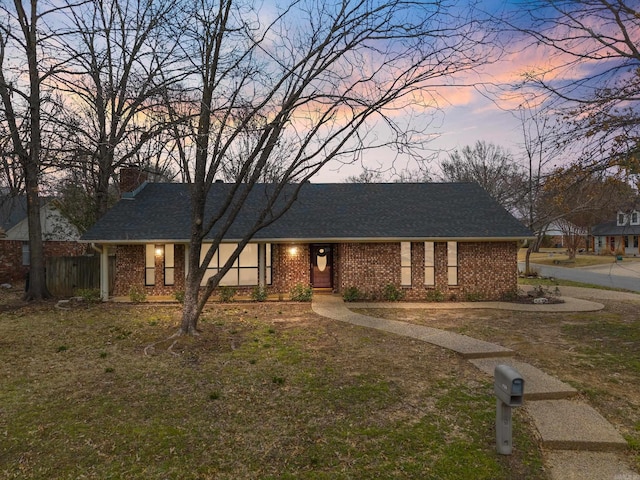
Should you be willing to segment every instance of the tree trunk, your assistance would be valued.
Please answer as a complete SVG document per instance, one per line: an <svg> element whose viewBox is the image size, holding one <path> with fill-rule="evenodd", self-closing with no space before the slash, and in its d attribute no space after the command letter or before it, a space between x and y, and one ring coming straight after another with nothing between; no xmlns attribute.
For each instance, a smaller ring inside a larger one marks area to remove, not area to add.
<svg viewBox="0 0 640 480"><path fill-rule="evenodd" d="M531 242L528 247L526 252L525 261L525 269L524 273L526 277L531 275L530 262L530 255L531 255L534 242Z"/></svg>
<svg viewBox="0 0 640 480"><path fill-rule="evenodd" d="M38 42L37 25L37 1L31 0L31 19L29 27L25 34L27 59L30 83L29 104L29 118L30 137L28 153L22 159L25 176L25 183L27 194L27 217L29 233L30 263L29 286L25 294L25 300L39 300L51 297L46 285L44 254L40 216L39 189L39 184L41 145L41 107L40 84L41 80L38 68L37 48ZM29 24L26 18L21 22L25 25Z"/></svg>
<svg viewBox="0 0 640 480"><path fill-rule="evenodd" d="M198 335L197 324L200 314L200 309L198 305L198 300L197 289L190 287L189 282L187 282L185 292L181 325L179 333L182 335Z"/></svg>

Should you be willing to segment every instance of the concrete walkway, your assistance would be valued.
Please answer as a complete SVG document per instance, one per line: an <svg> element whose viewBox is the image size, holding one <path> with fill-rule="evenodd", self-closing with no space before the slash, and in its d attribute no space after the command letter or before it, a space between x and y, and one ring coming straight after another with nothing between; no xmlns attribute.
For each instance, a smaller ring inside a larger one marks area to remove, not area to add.
<svg viewBox="0 0 640 480"><path fill-rule="evenodd" d="M335 295L313 295L312 308L317 314L337 320L421 340L457 352L483 372L492 377L496 364L507 364L518 370L525 380L525 408L540 434L546 466L551 480L640 480L640 476L632 470L623 457L628 444L610 423L594 409L585 403L575 398L578 392L572 387L528 364L515 359L516 352L505 347L452 332L393 320L387 320L355 313L349 310L341 298ZM455 308L508 308L498 302L476 304L450 303L446 304L421 303L367 304L358 303L357 307L376 308L427 308L432 309ZM603 309L602 304L589 301L563 297L566 303L553 305L535 305L536 311L568 311L565 306L572 305L575 311L589 311ZM528 310L534 305L507 304L513 307L508 309Z"/></svg>

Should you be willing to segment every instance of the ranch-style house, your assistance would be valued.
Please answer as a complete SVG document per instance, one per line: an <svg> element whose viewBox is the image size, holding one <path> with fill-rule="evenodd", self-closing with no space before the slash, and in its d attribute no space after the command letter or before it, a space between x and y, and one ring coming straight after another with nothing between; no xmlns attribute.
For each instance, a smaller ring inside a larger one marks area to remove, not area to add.
<svg viewBox="0 0 640 480"><path fill-rule="evenodd" d="M532 233L475 183L307 184L302 186L297 199L284 215L253 236L220 284L248 291L259 285L265 286L269 293L286 295L297 284L340 293L353 286L370 298L381 298L387 284L402 289L407 300L422 300L435 293L446 298L464 299L470 297L496 300L517 289L517 252L519 242L532 237ZM173 294L184 289L190 232L190 197L188 184L146 182L124 197L81 238L102 253L101 293L104 300L112 296L127 296L133 287L144 291L148 296ZM270 184L261 184L254 187L239 215L209 265L205 281L224 264L263 203ZM232 184L214 183L208 198L209 211L214 212ZM115 254L115 286L108 292L108 258Z"/></svg>

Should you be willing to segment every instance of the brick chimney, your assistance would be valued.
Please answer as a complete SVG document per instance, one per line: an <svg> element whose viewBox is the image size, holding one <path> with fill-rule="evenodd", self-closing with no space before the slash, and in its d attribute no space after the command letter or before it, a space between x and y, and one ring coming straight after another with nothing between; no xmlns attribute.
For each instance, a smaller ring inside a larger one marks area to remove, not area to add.
<svg viewBox="0 0 640 480"><path fill-rule="evenodd" d="M145 182L148 178L148 174L139 168L134 166L120 167L119 176L119 186L121 194L132 192Z"/></svg>

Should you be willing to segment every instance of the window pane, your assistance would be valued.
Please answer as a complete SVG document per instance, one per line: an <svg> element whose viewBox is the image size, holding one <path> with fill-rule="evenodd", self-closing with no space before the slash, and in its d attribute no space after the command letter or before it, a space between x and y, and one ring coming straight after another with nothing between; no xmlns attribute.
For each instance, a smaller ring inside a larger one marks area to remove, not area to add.
<svg viewBox="0 0 640 480"><path fill-rule="evenodd" d="M165 268L165 285L174 285L174 268L170 267L171 268Z"/></svg>
<svg viewBox="0 0 640 480"><path fill-rule="evenodd" d="M447 242L447 253L448 257L447 260L448 266L457 266L458 264L457 253L457 242Z"/></svg>
<svg viewBox="0 0 640 480"><path fill-rule="evenodd" d="M425 285L430 286L436 285L435 284L435 271L434 267L425 267Z"/></svg>
<svg viewBox="0 0 640 480"><path fill-rule="evenodd" d="M23 243L22 246L22 265L25 266L29 266L30 264L30 253L29 244L27 243Z"/></svg>
<svg viewBox="0 0 640 480"><path fill-rule="evenodd" d="M457 285L458 283L458 277L457 275L458 271L457 267L453 267L451 266L449 267L448 268L448 284L451 285Z"/></svg>
<svg viewBox="0 0 640 480"><path fill-rule="evenodd" d="M435 259L434 248L434 242L425 242L425 266L434 266Z"/></svg>
<svg viewBox="0 0 640 480"><path fill-rule="evenodd" d="M200 265L203 262L207 252L211 245L210 243L207 244L203 243L202 246L200 256ZM213 268L217 268L218 266L218 252L216 251L213 256L212 259L209 264L209 267Z"/></svg>
<svg viewBox="0 0 640 480"><path fill-rule="evenodd" d="M154 267L155 265L155 245L151 244L146 244L145 259L145 266L149 268L150 267Z"/></svg>
<svg viewBox="0 0 640 480"><path fill-rule="evenodd" d="M237 244L231 244L227 243L225 244L220 244L219 249L219 266L222 267L231 256L237 247ZM236 260L233 264L234 268L238 266L238 261Z"/></svg>
<svg viewBox="0 0 640 480"><path fill-rule="evenodd" d="M166 244L165 247L164 251L165 255L165 267L173 267L175 266L174 259L174 245L172 244Z"/></svg>
<svg viewBox="0 0 640 480"><path fill-rule="evenodd" d="M271 266L271 260L272 262L271 253L271 244L267 243L266 246L266 266L269 267Z"/></svg>
<svg viewBox="0 0 640 480"><path fill-rule="evenodd" d="M227 273L221 280L219 284L221 286L237 286L238 284L238 269L236 268L231 268Z"/></svg>
<svg viewBox="0 0 640 480"><path fill-rule="evenodd" d="M411 264L411 246L410 242L401 242L401 265L404 266L410 266Z"/></svg>
<svg viewBox="0 0 640 480"><path fill-rule="evenodd" d="M258 245L254 243L251 243L246 245L240 255L239 260L239 265L242 267L258 267Z"/></svg>
<svg viewBox="0 0 640 480"><path fill-rule="evenodd" d="M154 285L155 283L155 268L147 268L145 271L145 284L148 285Z"/></svg>
<svg viewBox="0 0 640 480"><path fill-rule="evenodd" d="M240 277L239 284L244 286L249 285L258 285L258 268L241 268L239 274Z"/></svg>
<svg viewBox="0 0 640 480"><path fill-rule="evenodd" d="M401 285L404 286L411 286L411 268L409 267L402 267L401 270Z"/></svg>
<svg viewBox="0 0 640 480"><path fill-rule="evenodd" d="M218 270L214 268L211 268L206 271L201 282L201 286L205 286L209 278L210 278L216 274Z"/></svg>

